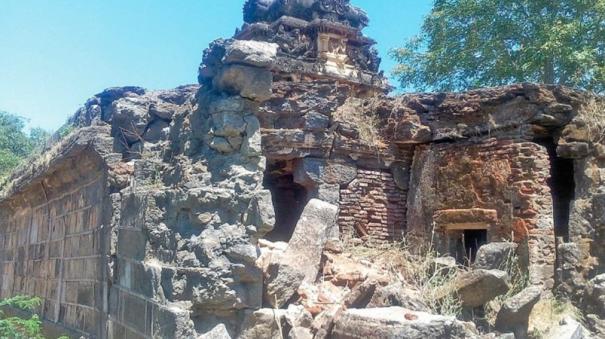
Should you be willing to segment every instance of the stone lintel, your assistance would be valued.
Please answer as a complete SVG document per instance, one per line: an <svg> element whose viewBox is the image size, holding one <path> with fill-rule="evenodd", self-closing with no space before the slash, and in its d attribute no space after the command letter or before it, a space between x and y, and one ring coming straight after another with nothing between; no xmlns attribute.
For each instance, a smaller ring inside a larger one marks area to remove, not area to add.
<svg viewBox="0 0 605 339"><path fill-rule="evenodd" d="M470 208L472 209L459 209L439 210L434 214L433 218L438 228L444 229L449 231L464 230L486 230L498 221L497 211L492 209Z"/></svg>

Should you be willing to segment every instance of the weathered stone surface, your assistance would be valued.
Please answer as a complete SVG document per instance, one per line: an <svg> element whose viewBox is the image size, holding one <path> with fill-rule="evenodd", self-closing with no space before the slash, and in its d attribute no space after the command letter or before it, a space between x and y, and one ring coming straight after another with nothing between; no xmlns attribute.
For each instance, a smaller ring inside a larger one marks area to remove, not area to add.
<svg viewBox="0 0 605 339"><path fill-rule="evenodd" d="M315 199L311 199L305 208L298 222L282 261L296 266L303 273L305 280L310 282L315 280L318 275L322 252L328 238L336 224L337 207L331 204Z"/></svg>
<svg viewBox="0 0 605 339"><path fill-rule="evenodd" d="M238 338L249 338L253 339L260 338L312 338L309 328L311 327L312 319L311 315L306 312L302 306L296 306L290 305L287 310L273 309L262 309L252 312L248 312L242 325L242 329Z"/></svg>
<svg viewBox="0 0 605 339"><path fill-rule="evenodd" d="M585 289L583 299L586 314L595 314L605 320L605 274L601 274L589 281Z"/></svg>
<svg viewBox="0 0 605 339"><path fill-rule="evenodd" d="M294 327L296 328L292 328L288 334L288 338L291 339L310 339L314 338L314 337L310 329L306 328L298 327Z"/></svg>
<svg viewBox="0 0 605 339"><path fill-rule="evenodd" d="M205 333L197 338L198 339L232 339L231 335L228 332L224 324L220 324L216 326L213 329L206 333Z"/></svg>
<svg viewBox="0 0 605 339"><path fill-rule="evenodd" d="M505 270L507 264L515 264L511 261L515 258L515 252L518 246L516 243L490 243L479 248L475 261L474 266L480 269L496 269Z"/></svg>
<svg viewBox="0 0 605 339"><path fill-rule="evenodd" d="M561 323L554 327L545 335L549 338L556 339L587 339L591 337L587 330L577 321L570 317L567 317L561 321Z"/></svg>
<svg viewBox="0 0 605 339"><path fill-rule="evenodd" d="M497 315L495 328L502 332L511 332L515 333L516 338L523 338L527 336L530 314L535 304L539 301L542 291L541 287L528 287L516 295L510 298L505 301Z"/></svg>
<svg viewBox="0 0 605 339"><path fill-rule="evenodd" d="M295 179L296 182L304 186L311 187L316 186L322 183L329 184L337 184L342 185L350 183L357 175L357 169L352 163L338 162L315 158L304 158L298 163L294 173Z"/></svg>
<svg viewBox="0 0 605 339"><path fill-rule="evenodd" d="M399 307L391 307L389 308L361 309L349 309L336 319L331 337L336 339L341 338L435 338L468 338L476 335L474 327L470 324L460 322L453 317L438 316L409 310Z"/></svg>
<svg viewBox="0 0 605 339"><path fill-rule="evenodd" d="M259 309L259 310L251 312L247 315L242 325L242 329L238 338L245 339L270 338L278 338L283 336L280 329L280 325L277 323L282 321L282 317L285 312L284 310L266 309Z"/></svg>
<svg viewBox="0 0 605 339"><path fill-rule="evenodd" d="M273 206L271 192L267 190L264 190L257 193L257 195L251 200L249 208L246 215L246 221L248 224L257 226L257 237L261 238L272 230L273 230L275 223L275 211Z"/></svg>
<svg viewBox="0 0 605 339"><path fill-rule="evenodd" d="M224 64L242 64L262 68L269 68L274 64L277 53L278 45L273 43L268 43L259 41L245 40L234 40L228 44L227 43L225 55L223 60Z"/></svg>
<svg viewBox="0 0 605 339"><path fill-rule="evenodd" d="M410 310L424 312L429 312L429 307L422 301L422 297L418 292L405 287L400 283L395 283L385 286L378 286L374 292L366 307L369 308L379 308L397 306L405 308Z"/></svg>
<svg viewBox="0 0 605 339"><path fill-rule="evenodd" d="M557 150L557 155L563 158L576 159L584 158L590 154L590 147L588 143L582 142L571 142L567 143L558 145Z"/></svg>
<svg viewBox="0 0 605 339"><path fill-rule="evenodd" d="M214 85L218 90L242 96L242 97L258 101L263 101L271 98L272 77L272 73L265 69L241 65L230 65L223 68L220 72L214 79Z"/></svg>
<svg viewBox="0 0 605 339"><path fill-rule="evenodd" d="M464 307L476 307L481 306L500 295L505 294L509 288L508 280L509 280L507 273L499 270L491 270L475 269L458 275L455 279L452 287L456 294L460 299Z"/></svg>
<svg viewBox="0 0 605 339"><path fill-rule="evenodd" d="M278 308L284 305L294 297L299 287L303 282L305 278L304 274L299 268L288 263L282 263L281 258L283 257L273 258L278 261L269 264L265 273L265 301L274 307Z"/></svg>

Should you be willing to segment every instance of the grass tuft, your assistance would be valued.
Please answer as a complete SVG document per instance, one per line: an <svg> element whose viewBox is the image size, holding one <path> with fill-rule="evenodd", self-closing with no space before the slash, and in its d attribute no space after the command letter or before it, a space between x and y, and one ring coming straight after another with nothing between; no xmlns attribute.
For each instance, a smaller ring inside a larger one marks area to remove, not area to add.
<svg viewBox="0 0 605 339"><path fill-rule="evenodd" d="M333 119L338 122L348 123L356 128L355 129L359 132L359 137L361 141L373 147L380 148L386 147L386 144L380 134L378 117L370 114L363 109L362 99L353 98L349 98L344 105L338 108L333 114Z"/></svg>

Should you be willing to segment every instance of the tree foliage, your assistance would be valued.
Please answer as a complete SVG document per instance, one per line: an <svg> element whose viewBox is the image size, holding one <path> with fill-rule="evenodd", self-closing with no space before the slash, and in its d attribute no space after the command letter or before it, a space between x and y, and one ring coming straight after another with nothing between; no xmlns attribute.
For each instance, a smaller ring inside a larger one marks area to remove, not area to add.
<svg viewBox="0 0 605 339"><path fill-rule="evenodd" d="M36 149L42 146L49 136L49 133L42 129L38 128L31 129L28 134L25 130L25 120L18 116L6 112L0 111L0 177L5 176Z"/></svg>
<svg viewBox="0 0 605 339"><path fill-rule="evenodd" d="M566 85L601 92L605 92L605 0L435 0L434 7L425 20L420 34L409 40L404 47L392 51L392 55L399 64L394 72L404 88L414 88L422 90L461 90L485 86L494 86L520 82L537 82Z"/></svg>
<svg viewBox="0 0 605 339"><path fill-rule="evenodd" d="M0 338L30 339L43 339L41 323L38 315L34 314L29 318L16 317L12 316L6 316L4 312L0 309ZM23 296L18 296L0 301L0 308L11 307L29 312L33 312L39 307L41 300L38 298L34 298Z"/></svg>

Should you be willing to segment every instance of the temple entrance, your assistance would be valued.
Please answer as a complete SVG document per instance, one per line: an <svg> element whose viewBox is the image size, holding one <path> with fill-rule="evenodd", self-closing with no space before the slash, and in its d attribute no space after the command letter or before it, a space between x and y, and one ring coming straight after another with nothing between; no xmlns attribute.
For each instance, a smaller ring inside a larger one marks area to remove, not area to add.
<svg viewBox="0 0 605 339"><path fill-rule="evenodd" d="M302 186L294 182L292 171L292 165L291 161L280 161L268 164L267 170L265 174L264 187L271 191L276 220L275 228L265 238L273 242L281 241L288 242L290 239L308 201L308 197L307 190Z"/></svg>

